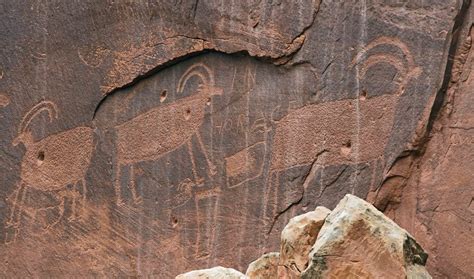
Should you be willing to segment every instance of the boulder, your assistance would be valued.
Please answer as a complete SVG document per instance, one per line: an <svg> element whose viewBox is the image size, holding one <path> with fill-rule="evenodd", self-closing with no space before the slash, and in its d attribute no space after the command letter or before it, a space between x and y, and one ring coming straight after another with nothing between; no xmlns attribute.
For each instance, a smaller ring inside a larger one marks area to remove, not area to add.
<svg viewBox="0 0 474 279"><path fill-rule="evenodd" d="M192 271L176 276L175 279L246 279L247 277L243 274L235 269L222 267L218 266L213 268L197 270Z"/></svg>
<svg viewBox="0 0 474 279"><path fill-rule="evenodd" d="M380 212L373 206L360 198L347 194L328 216L309 255L310 261L309 265L300 278L415 278L432 278L424 268L428 256L410 234Z"/></svg>
<svg viewBox="0 0 474 279"><path fill-rule="evenodd" d="M282 231L281 236L280 264L279 273L280 278L299 278L300 273L308 266L308 255L326 218L330 214L330 210L319 205L315 210L292 218Z"/></svg>
<svg viewBox="0 0 474 279"><path fill-rule="evenodd" d="M280 256L280 254L276 252L272 252L263 255L259 258L251 263L247 269L246 276L251 279L264 279L277 278L278 271L278 267Z"/></svg>

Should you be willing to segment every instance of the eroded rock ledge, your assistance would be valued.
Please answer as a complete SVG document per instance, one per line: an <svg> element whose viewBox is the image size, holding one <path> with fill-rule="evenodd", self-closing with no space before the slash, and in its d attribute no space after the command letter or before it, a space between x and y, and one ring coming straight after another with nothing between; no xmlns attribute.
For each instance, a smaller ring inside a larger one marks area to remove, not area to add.
<svg viewBox="0 0 474 279"><path fill-rule="evenodd" d="M209 269L193 271L177 276L176 279L221 278L248 278L252 279L289 278L405 278L431 278L425 268L428 256L421 247L411 235L370 204L355 196L347 194L339 203L333 211L323 207L318 207L313 211L292 218L282 232L280 252L274 252L265 254L250 264L245 275L231 268L217 267Z"/></svg>

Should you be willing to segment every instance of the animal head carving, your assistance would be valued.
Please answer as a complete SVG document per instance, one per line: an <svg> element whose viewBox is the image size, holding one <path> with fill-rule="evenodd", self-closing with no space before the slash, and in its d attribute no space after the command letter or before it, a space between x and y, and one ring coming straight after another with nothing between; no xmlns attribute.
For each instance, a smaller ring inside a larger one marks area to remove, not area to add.
<svg viewBox="0 0 474 279"><path fill-rule="evenodd" d="M50 122L58 117L58 110L56 106L53 102L49 101L42 101L29 110L27 114L23 118L19 126L18 132L18 136L13 140L12 144L15 146L21 143L27 145L33 142L33 138L30 131L27 130L32 120L39 114L43 111L47 111Z"/></svg>
<svg viewBox="0 0 474 279"><path fill-rule="evenodd" d="M185 87L185 86L189 79L195 76L199 78L201 82L199 86L199 91L204 92L208 92L209 96L216 95L222 95L222 88L215 87L215 83L213 74L211 70L205 65L201 63L197 63L188 68L185 72L181 77L178 82L177 92L182 93Z"/></svg>
<svg viewBox="0 0 474 279"><path fill-rule="evenodd" d="M351 67L358 65L360 65L359 72L360 77L364 78L369 68L380 63L387 63L395 67L401 78L399 94L403 94L406 85L412 78L416 78L422 73L422 69L416 65L413 57L409 50L408 46L403 42L396 38L382 36L371 42L358 53L351 63ZM401 50L403 57L399 57L389 53L384 53L368 54L369 51L376 47L382 45L391 45Z"/></svg>

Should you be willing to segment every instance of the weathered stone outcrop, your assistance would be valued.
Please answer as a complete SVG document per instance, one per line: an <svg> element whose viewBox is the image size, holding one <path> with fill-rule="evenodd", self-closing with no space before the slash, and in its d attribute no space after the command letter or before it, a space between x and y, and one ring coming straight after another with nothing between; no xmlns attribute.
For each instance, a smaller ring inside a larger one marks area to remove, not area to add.
<svg viewBox="0 0 474 279"><path fill-rule="evenodd" d="M222 267L218 267L214 267L209 269L197 270L188 272L177 276L176 279L244 279L248 278L245 275L234 269Z"/></svg>
<svg viewBox="0 0 474 279"><path fill-rule="evenodd" d="M268 253L261 256L261 257L249 264L249 266L246 272L246 276L247 276L251 279L278 278L278 269L280 257L280 254L276 252L271 252L273 253Z"/></svg>
<svg viewBox="0 0 474 279"><path fill-rule="evenodd" d="M404 230L391 220L385 216L373 206L363 200L352 195L346 195L336 207L328 216L309 255L310 261L309 265L300 278L310 279L319 278L432 278L424 267L428 257L419 244Z"/></svg>
<svg viewBox="0 0 474 279"><path fill-rule="evenodd" d="M320 230L324 223L326 218L331 211L324 207L319 206L315 210L292 218L282 231L281 236L280 261L280 270L279 274L281 278L299 278L300 273L307 268L308 262L308 256L310 251L318 236Z"/></svg>

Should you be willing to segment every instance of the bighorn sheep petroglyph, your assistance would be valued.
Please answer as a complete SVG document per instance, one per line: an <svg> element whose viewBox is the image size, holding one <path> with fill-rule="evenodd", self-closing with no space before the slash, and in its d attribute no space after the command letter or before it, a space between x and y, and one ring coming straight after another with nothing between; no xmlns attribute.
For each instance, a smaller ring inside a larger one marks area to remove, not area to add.
<svg viewBox="0 0 474 279"><path fill-rule="evenodd" d="M49 101L42 101L33 107L23 118L20 124L18 136L14 139L13 144L15 146L21 143L25 146L26 150L22 160L20 180L13 195L11 214L8 225L14 228L15 232L14 238L18 232L22 214L27 212L33 220L38 210L27 210L23 200L26 192L31 188L52 193L61 200L58 218L50 223L45 227L50 227L58 223L63 216L64 212L65 198L72 198L71 219L81 215L76 211L77 199L81 198L82 207L84 207L86 196L85 174L89 165L93 149L93 130L88 127L78 127L52 135L35 142L32 135L28 128L32 120L43 111L47 111L50 122L58 117L58 111L56 105ZM81 191L77 191L79 182L82 184ZM66 188L70 185L74 185L73 191Z"/></svg>
<svg viewBox="0 0 474 279"><path fill-rule="evenodd" d="M208 157L200 135L199 130L204 120L206 104L210 104L211 96L222 94L222 89L215 87L213 73L206 65L199 63L188 68L179 80L177 87L177 93L183 93L187 82L193 77L199 78L200 82L197 93L177 100L172 103L154 108L120 125L116 126L117 139L116 144L117 151L115 173L115 188L118 206L123 204L120 179L122 166L130 166L130 177L129 186L134 202L140 202L141 198L137 194L134 175L134 164L139 162L159 159L166 154L186 144L193 168L194 183L200 183L196 170L196 165L192 150L191 138L195 136L206 158L210 173L214 175L215 167Z"/></svg>
<svg viewBox="0 0 474 279"><path fill-rule="evenodd" d="M307 165L327 165L347 163L367 162L382 157L393 124L396 106L401 97L405 92L406 86L411 79L416 78L421 74L421 68L417 67L407 45L396 38L381 37L371 42L357 54L350 65L350 69L356 67L357 79L365 78L367 71L375 65L383 63L395 68L398 74L399 79L394 81L398 84L396 93L372 97L361 94L355 99L349 99L308 105L290 112L281 119L275 122L275 131L272 148L271 161L267 179L265 183L265 203L267 204L271 194L275 200L277 192L272 185L273 178L278 183L279 173L292 167ZM388 45L397 48L402 52L397 55L388 53L374 53L369 51L381 45ZM272 212L273 219L279 212ZM304 188L308 186L306 180Z"/></svg>

